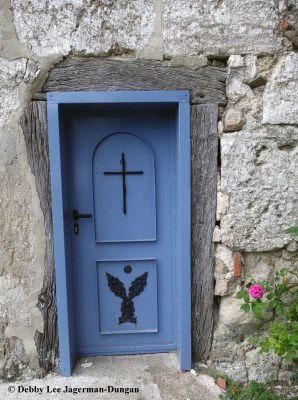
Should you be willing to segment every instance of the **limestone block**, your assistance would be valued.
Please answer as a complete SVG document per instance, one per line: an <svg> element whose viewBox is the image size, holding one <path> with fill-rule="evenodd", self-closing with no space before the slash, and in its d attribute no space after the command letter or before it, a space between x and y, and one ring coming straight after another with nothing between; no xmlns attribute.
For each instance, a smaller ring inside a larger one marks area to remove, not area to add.
<svg viewBox="0 0 298 400"><path fill-rule="evenodd" d="M225 277L221 277L221 276L215 278L215 282L214 293L215 296L225 296L230 295L234 293L237 286L237 282L235 278L230 274Z"/></svg>
<svg viewBox="0 0 298 400"><path fill-rule="evenodd" d="M237 131L241 130L243 126L244 126L246 121L244 115L242 111L232 107L227 110L224 114L223 119L223 123L224 131L227 132Z"/></svg>
<svg viewBox="0 0 298 400"><path fill-rule="evenodd" d="M281 381L286 381L295 380L296 372L296 366L294 363L290 363L284 360L283 359L281 365L280 370L278 376L278 380Z"/></svg>
<svg viewBox="0 0 298 400"><path fill-rule="evenodd" d="M245 82L251 81L252 80L256 77L257 73L257 57L254 55L246 55L244 58L244 70Z"/></svg>
<svg viewBox="0 0 298 400"><path fill-rule="evenodd" d="M175 67L179 67L183 66L184 60L185 57L183 56L176 56L172 58L172 60L171 65Z"/></svg>
<svg viewBox="0 0 298 400"><path fill-rule="evenodd" d="M279 127L278 129L262 130L255 132L250 132L232 133L221 138L221 190L230 196L228 213L221 220L221 227L222 243L234 250L243 250L247 252L276 250L283 247L292 241L291 237L283 232L287 227L292 226L297 217L297 194L296 190L297 174L297 169L293 160L297 157L298 147L298 129L293 127Z"/></svg>
<svg viewBox="0 0 298 400"><path fill-rule="evenodd" d="M223 276L230 272L232 272L233 268L233 253L229 248L222 244L219 244L215 246L215 273Z"/></svg>
<svg viewBox="0 0 298 400"><path fill-rule="evenodd" d="M3 105L0 109L0 126L5 124L14 111L20 106L20 101L19 97L20 87L26 83L31 83L39 73L39 64L31 60L27 60L26 58L20 58L13 60L7 60L3 58L0 58L0 103Z"/></svg>
<svg viewBox="0 0 298 400"><path fill-rule="evenodd" d="M235 361L232 363L223 363L219 364L220 369L224 371L230 378L231 379L237 382L243 382L247 381L247 371L246 366L244 361Z"/></svg>
<svg viewBox="0 0 298 400"><path fill-rule="evenodd" d="M241 55L231 55L228 60L227 64L229 68L237 68L242 67L244 63L243 58Z"/></svg>
<svg viewBox="0 0 298 400"><path fill-rule="evenodd" d="M5 355L5 349L2 347L0 347L0 359L3 359Z"/></svg>
<svg viewBox="0 0 298 400"><path fill-rule="evenodd" d="M227 213L229 206L229 196L226 194L220 191L217 194L217 201L216 220L219 221L220 221L223 216Z"/></svg>
<svg viewBox="0 0 298 400"><path fill-rule="evenodd" d="M298 86L298 53L292 52L281 57L274 70L266 86L263 98L263 105L264 109L262 122L270 124L298 124L298 104L297 100Z"/></svg>
<svg viewBox="0 0 298 400"><path fill-rule="evenodd" d="M214 229L213 234L213 242L215 243L220 242L221 238L220 229L217 225Z"/></svg>
<svg viewBox="0 0 298 400"><path fill-rule="evenodd" d="M253 316L249 313L244 313L240 308L241 304L243 304L243 301L235 298L234 296L228 296L221 299L219 316L218 325L218 330L221 325L225 325L231 329L235 329L239 335L246 333L249 325L253 332L253 325L255 329L258 323Z"/></svg>
<svg viewBox="0 0 298 400"><path fill-rule="evenodd" d="M225 246L221 244L217 244L215 248L215 275L214 273L215 281L215 286L214 291L216 296L225 296L234 292L237 285L237 281L233 275L233 254L230 249Z"/></svg>
<svg viewBox="0 0 298 400"><path fill-rule="evenodd" d="M183 63L184 66L190 68L194 70L201 67L208 65L208 58L203 55L199 55L197 56L188 56L184 58Z"/></svg>
<svg viewBox="0 0 298 400"><path fill-rule="evenodd" d="M236 77L232 76L231 77L227 79L227 90L226 88L228 98L229 100L236 101L242 98L247 97L250 102L253 98L254 100L254 95L250 87L242 82L241 80Z"/></svg>
<svg viewBox="0 0 298 400"><path fill-rule="evenodd" d="M277 10L273 2L253 0L243 0L240 7L238 0L229 0L222 2L215 0L164 0L163 33L165 52L172 55L185 54L196 54L201 51L208 55L218 55L268 53L275 53L281 46L281 39L277 29L279 23Z"/></svg>
<svg viewBox="0 0 298 400"><path fill-rule="evenodd" d="M246 352L246 366L249 380L255 380L261 382L265 382L269 380L277 380L281 361L281 357L276 356L273 352L260 354L259 348Z"/></svg>
<svg viewBox="0 0 298 400"><path fill-rule="evenodd" d="M28 364L29 360L27 355L25 351L22 339L19 338L15 336L13 336L9 338L9 342L10 348L12 351L22 363L27 364Z"/></svg>
<svg viewBox="0 0 298 400"><path fill-rule="evenodd" d="M45 56L53 54L67 54L71 51L91 53L107 52L114 48L126 50L139 50L143 48L150 38L153 28L155 13L152 0L137 0L133 2L129 0L96 2L87 0L50 0L46 2L37 0L26 2L19 0L12 0L11 3L16 31L21 43L32 49L33 52L40 56Z"/></svg>
<svg viewBox="0 0 298 400"><path fill-rule="evenodd" d="M285 259L281 252L275 252L273 253L268 252L264 253L245 253L244 256L245 271L253 277L256 281L260 281L264 280L268 281L273 284L275 271L276 271L282 268L289 268L294 267L294 261Z"/></svg>
<svg viewBox="0 0 298 400"><path fill-rule="evenodd" d="M284 35L285 35L285 36L293 45L294 49L297 49L298 47L298 34L293 30L289 30L287 31L286 31Z"/></svg>

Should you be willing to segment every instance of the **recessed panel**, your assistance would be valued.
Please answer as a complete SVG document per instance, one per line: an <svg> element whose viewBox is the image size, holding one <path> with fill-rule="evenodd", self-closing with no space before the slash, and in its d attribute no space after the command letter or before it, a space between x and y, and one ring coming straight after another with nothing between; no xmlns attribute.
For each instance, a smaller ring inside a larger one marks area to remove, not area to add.
<svg viewBox="0 0 298 400"><path fill-rule="evenodd" d="M99 302L99 330L100 334L146 333L158 331L157 298L157 282L156 261L152 259L147 260L97 261L98 294Z"/></svg>
<svg viewBox="0 0 298 400"><path fill-rule="evenodd" d="M133 133L123 132L117 132L109 135L99 142L95 149L93 157L93 181L95 225L95 238L97 242L151 241L156 239L156 209L154 155L148 144L141 138Z"/></svg>

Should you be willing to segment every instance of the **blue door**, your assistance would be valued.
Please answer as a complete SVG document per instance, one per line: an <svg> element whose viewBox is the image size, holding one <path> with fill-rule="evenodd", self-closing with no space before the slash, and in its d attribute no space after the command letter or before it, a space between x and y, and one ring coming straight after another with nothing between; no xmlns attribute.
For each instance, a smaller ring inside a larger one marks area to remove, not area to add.
<svg viewBox="0 0 298 400"><path fill-rule="evenodd" d="M74 251L72 271L75 297L77 353L87 355L148 353L168 351L177 348L176 337L176 283L175 250L174 125L173 116L168 112L111 113L79 111L68 116L66 126L69 150L70 181L73 247Z"/></svg>

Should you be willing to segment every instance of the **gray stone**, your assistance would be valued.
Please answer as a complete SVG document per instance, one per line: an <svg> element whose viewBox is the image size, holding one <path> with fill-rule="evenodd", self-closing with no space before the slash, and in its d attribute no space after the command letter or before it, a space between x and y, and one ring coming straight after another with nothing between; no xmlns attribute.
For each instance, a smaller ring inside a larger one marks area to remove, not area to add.
<svg viewBox="0 0 298 400"><path fill-rule="evenodd" d="M244 65L244 61L242 56L240 55L231 55L229 58L227 63L229 68L238 68L243 66Z"/></svg>
<svg viewBox="0 0 298 400"><path fill-rule="evenodd" d="M213 236L213 242L220 242L221 238L220 229L217 225L214 229Z"/></svg>
<svg viewBox="0 0 298 400"><path fill-rule="evenodd" d="M243 126L244 126L246 121L243 112L234 108L230 108L224 113L223 118L223 127L225 132L230 132L237 131L241 130Z"/></svg>
<svg viewBox="0 0 298 400"><path fill-rule="evenodd" d="M256 327L261 325L259 321L255 319L251 313L245 313L239 308L243 303L243 301L235 298L234 296L226 296L221 299L220 309L218 319L218 324L215 330L220 330L222 326L226 326L227 328L236 332L238 336L245 335L254 331ZM227 338L227 342L231 340L231 335L229 334Z"/></svg>
<svg viewBox="0 0 298 400"><path fill-rule="evenodd" d="M91 2L87 0L70 0L66 2L58 0L51 0L45 3L38 0L33 0L28 3L21 0L12 0L11 3L16 31L20 42L32 50L36 55L43 56L55 54L61 54L65 55L71 52L98 53L108 52L118 48L118 52L139 51L144 48L152 34L154 29L155 13L153 1L137 0L133 2L126 0L121 1Z"/></svg>
<svg viewBox="0 0 298 400"><path fill-rule="evenodd" d="M250 81L256 77L257 73L257 57L254 55L246 55L244 58L244 81L246 82Z"/></svg>
<svg viewBox="0 0 298 400"><path fill-rule="evenodd" d="M254 95L250 87L246 84L245 84L239 79L236 77L232 76L227 78L227 95L229 99L235 102L243 98L249 99L249 101L254 100Z"/></svg>
<svg viewBox="0 0 298 400"><path fill-rule="evenodd" d="M247 380L247 373L246 366L244 361L240 361L236 360L232 362L225 362L227 361L221 362L209 362L209 366L213 369L214 367L220 373L224 373L228 375L231 380L238 382L246 382Z"/></svg>
<svg viewBox="0 0 298 400"><path fill-rule="evenodd" d="M217 196L217 203L216 220L219 221L221 220L223 216L227 213L229 206L229 196L226 194L220 191L218 191Z"/></svg>
<svg viewBox="0 0 298 400"><path fill-rule="evenodd" d="M165 52L172 55L185 54L196 54L201 51L208 55L251 54L276 52L281 46L281 38L278 32L279 20L278 11L273 2L253 0L243 0L239 8L239 0L229 0L221 3L215 0L164 0L163 24L164 28L163 33Z"/></svg>
<svg viewBox="0 0 298 400"><path fill-rule="evenodd" d="M293 160L297 157L298 147L298 128L283 128L279 127L278 130L251 132L232 133L221 138L221 190L230 196L228 213L221 220L221 234L222 242L232 249L249 252L275 250L283 247L292 241L291 236L284 233L284 229L292 225L297 216L297 196L296 191L297 169Z"/></svg>
<svg viewBox="0 0 298 400"><path fill-rule="evenodd" d="M281 357L276 356L274 353L266 353L260 354L260 347L246 352L246 365L249 381L253 380L261 382L265 382L269 380L277 380L279 372L281 361Z"/></svg>
<svg viewBox="0 0 298 400"><path fill-rule="evenodd" d="M184 56L176 56L172 58L171 66L172 65L174 67L182 67L184 62Z"/></svg>
<svg viewBox="0 0 298 400"><path fill-rule="evenodd" d="M297 100L298 86L298 53L292 52L280 58L266 86L263 99L264 107L262 123L270 124L298 124L298 104Z"/></svg>
<svg viewBox="0 0 298 400"><path fill-rule="evenodd" d="M293 45L294 49L297 49L298 47L298 34L293 30L289 30L285 32L284 35Z"/></svg>
<svg viewBox="0 0 298 400"><path fill-rule="evenodd" d="M0 103L3 105L0 110L0 127L4 125L18 108L20 107L21 103L20 93L25 90L26 84L32 83L39 73L39 64L31 60L24 58L19 58L15 60L8 60L0 57Z"/></svg>
<svg viewBox="0 0 298 400"><path fill-rule="evenodd" d="M203 55L199 55L197 56L188 56L184 58L183 63L184 66L192 69L195 70L201 67L208 65L208 58Z"/></svg>
<svg viewBox="0 0 298 400"><path fill-rule="evenodd" d="M209 378L200 374L195 376L189 372L183 372L179 370L179 362L176 353L138 355L106 356L89 358L93 363L93 368L82 368L79 363L76 367L71 377L64 377L57 374L49 374L42 379L23 379L16 384L20 385L43 388L44 392L39 396L26 392L21 393L21 399L28 400L43 398L47 399L66 400L74 398L96 400L123 400L128 398L132 400L144 399L149 400L179 400L184 399L209 400L217 400L219 393L213 381ZM66 386L74 388L107 388L111 386L117 388L139 388L139 393L111 393L107 391L103 393L79 393L75 397L73 392L64 393L63 390ZM0 399L10 398L14 399L18 397L7 396L9 383L2 383L0 387ZM61 388L62 392L47 396L46 391L47 385L51 388Z"/></svg>
<svg viewBox="0 0 298 400"><path fill-rule="evenodd" d="M2 347L0 347L0 359L4 359L5 353L5 349Z"/></svg>
<svg viewBox="0 0 298 400"><path fill-rule="evenodd" d="M162 3L158 0L152 0L153 2L155 14L155 19L153 23L153 31L149 39L147 44L141 51L137 52L137 57L142 58L148 59L163 60L164 55L163 49L162 26Z"/></svg>
<svg viewBox="0 0 298 400"><path fill-rule="evenodd" d="M219 275L224 275L230 272L232 272L233 268L233 253L229 248L222 244L219 244L215 246L215 273Z"/></svg>
<svg viewBox="0 0 298 400"><path fill-rule="evenodd" d="M29 363L29 360L24 348L23 341L17 337L15 336L13 336L9 338L9 342L10 348L11 350L22 363L27 364Z"/></svg>

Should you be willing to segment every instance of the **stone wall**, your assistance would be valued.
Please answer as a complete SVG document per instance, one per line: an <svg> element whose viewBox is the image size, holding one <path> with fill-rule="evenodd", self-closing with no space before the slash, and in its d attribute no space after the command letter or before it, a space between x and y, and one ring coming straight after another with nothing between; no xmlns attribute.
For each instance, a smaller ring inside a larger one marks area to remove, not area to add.
<svg viewBox="0 0 298 400"><path fill-rule="evenodd" d="M291 377L290 367L282 364L280 359L270 356L260 357L258 351L248 344L246 336L254 335L264 328L255 320L240 313L235 293L244 272L259 277L271 279L275 270L287 266L297 269L297 242L283 233L285 228L297 222L297 169L294 164L298 140L298 103L296 98L298 89L297 24L298 9L294 0L148 0L30 0L0 0L0 97L2 106L0 110L0 194L0 377L12 379L25 372L33 374L37 371L37 355L34 342L35 331L43 329L40 313L36 306L38 295L42 286L45 250L45 237L42 213L34 179L27 160L25 145L19 123L19 119L27 103L43 84L50 69L62 58L78 55L118 58L144 58L170 61L174 67L184 66L194 69L209 65L228 66L227 90L228 104L220 109L221 117L218 126L220 145L218 184L217 226L213 234L216 250L215 291L216 297L214 339L209 365L218 367L237 379L276 377L283 379Z"/></svg>

